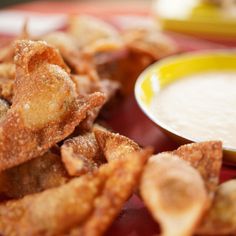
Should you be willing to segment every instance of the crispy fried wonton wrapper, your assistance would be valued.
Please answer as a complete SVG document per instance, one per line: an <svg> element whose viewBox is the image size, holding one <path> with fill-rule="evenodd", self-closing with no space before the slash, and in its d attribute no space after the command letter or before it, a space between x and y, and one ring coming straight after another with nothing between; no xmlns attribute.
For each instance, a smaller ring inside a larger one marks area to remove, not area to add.
<svg viewBox="0 0 236 236"><path fill-rule="evenodd" d="M86 117L88 111L97 107L104 103L104 96L100 93L95 93L85 97L78 97L73 83L68 73L68 69L64 63L57 50L49 46L44 42L35 42L27 40L17 41L16 48L16 54L15 58L16 68L15 94L13 99L13 103L5 118L0 124L0 171L15 166L33 158L42 155L52 146L66 137L73 132L75 127Z"/></svg>
<svg viewBox="0 0 236 236"><path fill-rule="evenodd" d="M198 172L186 162L180 159L179 157L172 154L162 153L163 154L156 155L151 158L145 168L141 181L140 187L141 195L146 205L152 214L154 218L161 226L163 236L183 236L192 235L206 207L207 199L207 193L202 178Z"/></svg>
<svg viewBox="0 0 236 236"><path fill-rule="evenodd" d="M216 195L211 208L208 213L204 216L203 220L197 231L197 234L202 235L235 235L236 233L236 181L235 179L226 182L217 187Z"/></svg>
<svg viewBox="0 0 236 236"><path fill-rule="evenodd" d="M74 138L66 140L62 146L61 149L62 160L68 172L71 176L79 176L86 173L91 172L98 168L102 163L105 163L105 159L102 152L99 147L95 138L94 134L92 132L90 133L86 133Z"/></svg>
<svg viewBox="0 0 236 236"><path fill-rule="evenodd" d="M140 150L140 147L133 141L128 138L117 133L113 133L107 130L100 126L96 125L93 130L98 144L101 150L103 151L104 155L108 162L112 161L127 155L127 153L131 153Z"/></svg>
<svg viewBox="0 0 236 236"><path fill-rule="evenodd" d="M160 30L155 27L139 27L135 28L132 28L125 31L124 31L122 35L126 45L131 51L144 54L149 55L152 59L157 60L166 56L176 53L178 50L176 43L171 40L170 38L163 34Z"/></svg>
<svg viewBox="0 0 236 236"><path fill-rule="evenodd" d="M6 100L10 103L11 103L14 95L14 80L7 79L5 78L1 78L0 76L0 97Z"/></svg>
<svg viewBox="0 0 236 236"><path fill-rule="evenodd" d="M12 63L1 63L0 66L0 78L3 78L13 80L15 79L15 65Z"/></svg>
<svg viewBox="0 0 236 236"><path fill-rule="evenodd" d="M9 103L10 101L11 103L14 92L13 93L13 88L15 76L15 65L12 63L1 63L0 66L0 97L6 99Z"/></svg>
<svg viewBox="0 0 236 236"><path fill-rule="evenodd" d="M203 178L207 190L211 201L212 200L219 182L219 176L221 168L222 162L222 155L223 157L222 148L222 143L219 141L210 141L208 142L196 143L184 145L180 147L176 150L171 153L178 155L182 159L190 163L193 167L197 169Z"/></svg>
<svg viewBox="0 0 236 236"><path fill-rule="evenodd" d="M150 155L150 149L144 151L130 154L124 158L118 159L111 163L103 165L97 172L79 177L72 180L66 184L59 187L47 190L41 193L27 196L22 199L15 201L10 201L0 205L0 233L4 235L32 235L30 236L39 235L63 235L69 233L72 227L76 228L70 235L102 235L119 213L124 203L129 197L137 185L145 163Z"/></svg>
<svg viewBox="0 0 236 236"><path fill-rule="evenodd" d="M5 119L6 114L10 107L9 108L9 104L5 101L6 100L0 99L0 122Z"/></svg>
<svg viewBox="0 0 236 236"><path fill-rule="evenodd" d="M80 74L85 74L90 75L90 79L94 80L98 79L96 74L94 70L95 70L91 62L91 56L87 57L82 54L80 50L76 40L73 36L68 34L64 32L53 32L48 34L41 37L42 40L44 40L51 45L52 45L59 50L63 58L72 70L72 72Z"/></svg>
<svg viewBox="0 0 236 236"><path fill-rule="evenodd" d="M86 15L81 15L79 16L74 16L70 18L68 33L72 35L77 39L77 43L79 47L83 49L94 44L99 44L100 40L109 39L119 39L119 32L111 25L101 20L101 19Z"/></svg>
<svg viewBox="0 0 236 236"><path fill-rule="evenodd" d="M85 75L74 75L73 74L72 79L75 84L77 93L81 95L87 95L96 92L102 92L105 96L105 104L109 103L115 96L120 87L119 83L115 81L105 80L107 79L93 81L89 76ZM85 120L81 122L80 126L80 130L85 131L90 131L92 127L104 104L100 104L102 105L98 107L97 108L90 111L89 110Z"/></svg>
<svg viewBox="0 0 236 236"><path fill-rule="evenodd" d="M20 198L26 195L43 191L43 190L61 185L65 183L70 179L62 162L61 157L51 152L47 152L42 157L38 157L20 165L1 172L0 173L0 196L3 198Z"/></svg>

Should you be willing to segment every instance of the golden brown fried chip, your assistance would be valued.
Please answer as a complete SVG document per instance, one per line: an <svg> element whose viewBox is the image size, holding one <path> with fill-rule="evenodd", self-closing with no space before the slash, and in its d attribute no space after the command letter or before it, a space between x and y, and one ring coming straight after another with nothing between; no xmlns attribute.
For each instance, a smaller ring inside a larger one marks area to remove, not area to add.
<svg viewBox="0 0 236 236"><path fill-rule="evenodd" d="M13 80L15 79L15 65L12 63L1 63L0 66L0 78L3 78Z"/></svg>
<svg viewBox="0 0 236 236"><path fill-rule="evenodd" d="M161 58L177 52L178 50L177 46L175 42L165 35L158 29L155 27L149 27L145 28L143 27L139 27L137 28L132 28L125 31L124 31L122 35L126 45L130 50L134 52L141 53L151 56L154 60L157 60Z"/></svg>
<svg viewBox="0 0 236 236"><path fill-rule="evenodd" d="M15 65L12 63L1 63L0 66L0 97L4 98L5 99L9 102L11 102L14 94L13 88L14 84L15 74Z"/></svg>
<svg viewBox="0 0 236 236"><path fill-rule="evenodd" d="M91 172L98 168L101 164L105 162L105 159L97 143L97 142L93 133L86 133L84 134L79 136L72 139L69 139L65 141L61 148L61 150L62 160L68 172L71 176L79 176L86 173Z"/></svg>
<svg viewBox="0 0 236 236"><path fill-rule="evenodd" d="M172 152L175 155L177 155L182 159L190 163L193 167L197 169L203 178L207 190L211 201L212 200L219 182L219 176L221 168L222 162L222 155L223 157L222 148L222 143L219 141L210 141L208 142L196 143L184 145L180 147L176 150Z"/></svg>
<svg viewBox="0 0 236 236"><path fill-rule="evenodd" d="M3 78L0 78L0 97L6 100L10 103L12 102L12 99L14 95L14 80L7 79Z"/></svg>
<svg viewBox="0 0 236 236"><path fill-rule="evenodd" d="M5 119L6 114L10 107L9 108L9 104L5 101L6 100L0 99L0 122Z"/></svg>
<svg viewBox="0 0 236 236"><path fill-rule="evenodd" d="M77 228L70 234L83 235L102 235L109 226L120 211L124 203L132 193L134 189L137 185L145 163L150 155L150 149L136 153L132 153L124 158L118 159L110 163L104 165L95 173L76 178L66 184L59 187L47 190L41 193L27 196L20 200L7 202L0 205L0 233L4 235L13 235L17 236L26 235L60 235L68 233L73 226Z"/></svg>
<svg viewBox="0 0 236 236"><path fill-rule="evenodd" d="M146 205L152 214L155 220L161 225L162 235L169 236L183 236L192 235L206 207L207 199L207 193L202 179L199 173L185 161L179 159L179 157L172 154L162 153L163 154L156 155L151 158L145 168L141 181L140 187L141 195Z"/></svg>
<svg viewBox="0 0 236 236"><path fill-rule="evenodd" d="M97 18L91 16L85 15L81 15L79 16L75 16L71 17L69 24L68 33L74 36L77 40L77 44L80 48L84 49L87 46L89 46L96 42L96 44L101 40L114 38L115 39L119 39L119 34L117 30L111 25Z"/></svg>
<svg viewBox="0 0 236 236"><path fill-rule="evenodd" d="M127 155L127 153L131 153L140 150L140 147L135 142L124 136L117 134L111 132L99 126L95 126L94 129L94 133L98 144L101 149L102 150L107 161L111 161L122 157Z"/></svg>
<svg viewBox="0 0 236 236"><path fill-rule="evenodd" d="M220 185L216 191L216 195L211 208L208 213L204 216L203 220L197 231L197 234L202 235L235 235L236 233L236 180L230 180Z"/></svg>
<svg viewBox="0 0 236 236"><path fill-rule="evenodd" d="M80 122L86 118L87 112L104 103L104 95L100 93L96 93L83 97L78 97L73 83L67 72L68 68L64 63L57 50L49 46L44 42L35 42L27 40L21 40L16 45L16 54L15 58L16 68L15 92L12 105L5 118L0 125L0 171L15 166L33 158L41 155L58 142L62 140L74 131L74 129Z"/></svg>
<svg viewBox="0 0 236 236"><path fill-rule="evenodd" d="M109 174L109 176L101 191L100 195L99 195L94 202L94 209L87 218L82 224L71 231L69 235L77 236L79 235L88 236L92 235L97 236L102 235L106 231L120 211L125 201L130 197L138 183L145 163L152 153L151 149L147 149L137 152L130 153L125 156L116 160L106 165L117 166L113 169L113 173L109 173L110 169L105 169L105 165L101 168L100 173Z"/></svg>
<svg viewBox="0 0 236 236"><path fill-rule="evenodd" d="M95 92L102 92L105 96L106 97L105 102L109 104L110 101L115 95L119 88L119 83L118 83L114 81L107 80L93 81L86 76L74 76L74 82L75 82L78 94L89 94ZM79 126L80 130L84 132L85 131L90 131L104 104L102 104L102 105L93 110L89 111L88 111L86 119L84 121L83 120Z"/></svg>
<svg viewBox="0 0 236 236"><path fill-rule="evenodd" d="M20 198L26 195L43 191L43 190L61 185L65 183L70 179L67 173L61 160L61 157L51 152L47 152L42 157L38 157L20 165L4 171L0 172L0 196L3 198Z"/></svg>
<svg viewBox="0 0 236 236"><path fill-rule="evenodd" d="M51 45L52 45L59 50L63 58L68 65L69 65L73 72L75 72L81 74L91 73L92 72L89 72L93 70L91 65L88 65L90 61L84 60L83 59L75 38L71 35L68 34L64 32L53 32L48 34L41 37L42 40L44 40Z"/></svg>
<svg viewBox="0 0 236 236"><path fill-rule="evenodd" d="M53 46L59 50L63 57L69 53L69 54L74 52L78 50L78 46L77 46L75 38L72 36L64 32L54 32L50 33L41 37L40 39L45 41L49 44Z"/></svg>

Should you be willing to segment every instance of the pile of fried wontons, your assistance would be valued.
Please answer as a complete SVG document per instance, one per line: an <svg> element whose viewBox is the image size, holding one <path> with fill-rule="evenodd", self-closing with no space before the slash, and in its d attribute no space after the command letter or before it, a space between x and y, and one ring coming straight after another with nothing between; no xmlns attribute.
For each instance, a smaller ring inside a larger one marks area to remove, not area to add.
<svg viewBox="0 0 236 236"><path fill-rule="evenodd" d="M118 89L125 97L132 89L133 83L140 71L157 59L176 52L177 48L175 44L156 29L129 29L125 31L118 31L110 25L97 19L86 16L72 17L65 32L55 32L36 38L30 37L25 26L21 36L0 51L0 120L0 235L7 236L45 235L50 236L69 235L84 236L103 235L118 215L127 199L136 191L161 227L163 235L190 235L197 233L203 235L236 233L236 196L236 180L230 181L218 186L218 182L222 159L222 146L220 142L215 141L185 145L172 152L152 155L152 148L142 148L132 140L108 130L97 123L97 119L116 96Z"/></svg>

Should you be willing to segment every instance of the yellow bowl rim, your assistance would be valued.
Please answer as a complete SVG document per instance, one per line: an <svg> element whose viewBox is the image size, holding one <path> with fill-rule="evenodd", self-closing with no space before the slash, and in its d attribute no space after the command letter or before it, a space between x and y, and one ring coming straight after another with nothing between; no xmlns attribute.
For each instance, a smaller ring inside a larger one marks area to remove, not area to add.
<svg viewBox="0 0 236 236"><path fill-rule="evenodd" d="M141 73L136 81L134 91L135 98L137 103L146 116L154 123L161 128L178 137L192 142L201 142L204 140L199 140L184 136L179 133L171 128L167 125L162 122L155 116L151 113L149 108L142 101L141 96L142 90L141 85L144 80L147 79L147 75L151 73L151 72L155 70L155 71L159 68L161 68L161 66L173 61L176 59L181 59L181 58L185 59L192 58L198 56L207 56L218 55L216 56L225 55L234 55L235 53L235 59L236 57L236 49L211 49L207 50L197 51L191 52L187 52L180 55L178 55L170 56L154 63L147 68ZM236 148L228 147L223 145L223 149L227 151L234 152L236 155ZM235 70L236 72L236 67Z"/></svg>

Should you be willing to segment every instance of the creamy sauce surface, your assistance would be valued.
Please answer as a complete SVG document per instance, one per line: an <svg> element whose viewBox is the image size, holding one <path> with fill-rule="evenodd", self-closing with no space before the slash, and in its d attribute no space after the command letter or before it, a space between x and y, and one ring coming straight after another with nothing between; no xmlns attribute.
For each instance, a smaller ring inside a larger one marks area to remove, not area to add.
<svg viewBox="0 0 236 236"><path fill-rule="evenodd" d="M151 107L154 116L163 124L179 134L186 137L197 141L212 140L222 140L225 147L236 148L236 72L229 72L213 72L191 75L175 82L171 84L159 92L154 98L152 102Z"/></svg>

